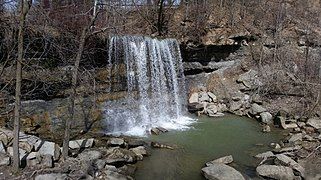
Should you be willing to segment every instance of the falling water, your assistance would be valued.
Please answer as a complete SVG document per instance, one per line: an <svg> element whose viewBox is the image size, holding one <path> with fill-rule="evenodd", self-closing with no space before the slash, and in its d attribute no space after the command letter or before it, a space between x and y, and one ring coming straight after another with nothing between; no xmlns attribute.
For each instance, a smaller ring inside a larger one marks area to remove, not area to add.
<svg viewBox="0 0 321 180"><path fill-rule="evenodd" d="M149 128L160 126L169 129L184 129L192 120L184 116L184 109L182 105L185 99L184 76L182 66L182 59L180 53L178 42L174 39L170 39L158 40L147 37L133 36L115 36L110 38L109 53L109 73L110 87L109 92L113 91L113 84L122 82L126 86L127 94L126 98L116 101L110 101L106 103L105 117L106 129L107 133L119 133L137 135L144 135ZM121 74L121 70L118 69L125 66L125 84L122 80L121 75L113 75L116 73Z"/></svg>

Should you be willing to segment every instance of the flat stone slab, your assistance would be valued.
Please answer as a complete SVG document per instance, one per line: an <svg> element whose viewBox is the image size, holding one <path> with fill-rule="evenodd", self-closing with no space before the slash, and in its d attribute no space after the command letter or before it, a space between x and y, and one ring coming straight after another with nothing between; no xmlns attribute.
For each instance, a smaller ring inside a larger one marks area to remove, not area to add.
<svg viewBox="0 0 321 180"><path fill-rule="evenodd" d="M245 179L242 174L233 168L229 166L222 163L214 163L210 166L202 168L202 173L206 179L211 180L245 180Z"/></svg>
<svg viewBox="0 0 321 180"><path fill-rule="evenodd" d="M257 173L261 176L270 178L279 180L283 180L292 179L294 178L294 174L292 169L288 167L272 165L261 165L256 168Z"/></svg>

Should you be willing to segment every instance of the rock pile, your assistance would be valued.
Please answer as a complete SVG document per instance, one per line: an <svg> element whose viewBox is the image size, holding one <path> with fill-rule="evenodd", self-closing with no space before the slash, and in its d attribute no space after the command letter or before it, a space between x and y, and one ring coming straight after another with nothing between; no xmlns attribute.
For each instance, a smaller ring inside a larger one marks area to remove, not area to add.
<svg viewBox="0 0 321 180"><path fill-rule="evenodd" d="M217 117L225 115L222 113L228 110L225 104L221 102L218 101L216 96L215 94L211 92L207 92L205 88L201 88L201 91L199 92L192 93L189 99L188 110L192 113L197 113L198 115L203 114L205 114L211 117Z"/></svg>
<svg viewBox="0 0 321 180"><path fill-rule="evenodd" d="M42 174L34 174L34 178L38 180L57 179L95 179L134 179L130 176L133 176L136 169L134 164L138 161L143 160L144 157L148 155L148 152L142 141L134 140L128 140L126 141L122 138L108 138L103 147L94 147L95 140L93 138L70 141L69 146L69 150L73 156L63 161L61 159L61 149L57 143L42 140L36 136L20 133L20 139L19 148L21 164L26 166L30 169L41 169ZM0 128L0 168L10 165L13 152L11 145L12 144L13 134L10 130Z"/></svg>

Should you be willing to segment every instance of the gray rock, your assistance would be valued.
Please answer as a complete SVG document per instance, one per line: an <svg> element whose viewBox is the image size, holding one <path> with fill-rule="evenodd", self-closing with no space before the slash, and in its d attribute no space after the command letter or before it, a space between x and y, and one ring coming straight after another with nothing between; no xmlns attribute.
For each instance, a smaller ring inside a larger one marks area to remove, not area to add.
<svg viewBox="0 0 321 180"><path fill-rule="evenodd" d="M204 105L200 103L189 103L188 106L188 110L190 113L194 113L199 111L203 111L204 109Z"/></svg>
<svg viewBox="0 0 321 180"><path fill-rule="evenodd" d="M106 162L106 160L100 159L98 159L94 164L94 166L99 170L103 170L101 169L105 168Z"/></svg>
<svg viewBox="0 0 321 180"><path fill-rule="evenodd" d="M266 159L267 158L274 157L275 156L273 152L269 151L262 153L256 155L255 157L257 158L261 158Z"/></svg>
<svg viewBox="0 0 321 180"><path fill-rule="evenodd" d="M285 147L280 149L276 149L272 150L275 152L281 152L279 153L286 152L291 152L301 149L301 146L297 145L296 146L290 147Z"/></svg>
<svg viewBox="0 0 321 180"><path fill-rule="evenodd" d="M120 138L110 138L107 142L108 145L113 146L120 146L124 145L125 142L124 139Z"/></svg>
<svg viewBox="0 0 321 180"><path fill-rule="evenodd" d="M107 170L105 171L104 172L105 176L106 175L105 179L112 180L132 180L134 179L129 176L123 175L119 173L114 171Z"/></svg>
<svg viewBox="0 0 321 180"><path fill-rule="evenodd" d="M31 152L31 154L30 152L26 158L27 164L30 168L30 166L34 166L38 164L40 164L41 160L40 154L37 152Z"/></svg>
<svg viewBox="0 0 321 180"><path fill-rule="evenodd" d="M55 161L57 161L59 158L61 153L60 148L58 145L53 142L45 141L40 145L40 147L38 151L41 156L50 155L52 156Z"/></svg>
<svg viewBox="0 0 321 180"><path fill-rule="evenodd" d="M272 131L271 130L271 129L269 125L263 125L262 131L267 133Z"/></svg>
<svg viewBox="0 0 321 180"><path fill-rule="evenodd" d="M275 163L276 165L280 165L287 166L293 169L294 170L299 172L300 176L305 177L305 171L303 167L298 163L289 157L283 154L277 154L276 156Z"/></svg>
<svg viewBox="0 0 321 180"><path fill-rule="evenodd" d="M12 140L13 138L13 132L9 130L2 128L0 128L0 141L2 141L6 147Z"/></svg>
<svg viewBox="0 0 321 180"><path fill-rule="evenodd" d="M105 165L105 168L106 170L118 172L118 170L115 166L109 165Z"/></svg>
<svg viewBox="0 0 321 180"><path fill-rule="evenodd" d="M218 107L216 105L212 104L208 106L207 105L206 111L207 115L212 117L215 116L218 111Z"/></svg>
<svg viewBox="0 0 321 180"><path fill-rule="evenodd" d="M112 164L112 165L120 163L132 163L136 161L136 154L133 152L129 150L125 149L117 148L115 148L110 151L112 152L109 152L106 158L107 165L108 164Z"/></svg>
<svg viewBox="0 0 321 180"><path fill-rule="evenodd" d="M161 131L157 128L153 128L150 130L151 134L156 135L162 134L161 133Z"/></svg>
<svg viewBox="0 0 321 180"><path fill-rule="evenodd" d="M33 151L34 147L31 143L30 145L27 141L20 141L19 144L19 148L24 149L26 152L31 153L29 152Z"/></svg>
<svg viewBox="0 0 321 180"><path fill-rule="evenodd" d="M263 123L268 124L273 124L273 118L272 114L271 114L268 112L263 112L260 114L260 118Z"/></svg>
<svg viewBox="0 0 321 180"><path fill-rule="evenodd" d="M77 156L77 160L78 159L84 162L94 161L101 158L102 157L102 153L100 151L94 150L86 150L84 151Z"/></svg>
<svg viewBox="0 0 321 180"><path fill-rule="evenodd" d="M139 147L128 149L131 151L135 153L136 155L137 160L143 160L143 156L146 156L147 154L147 152L144 146L139 146Z"/></svg>
<svg viewBox="0 0 321 180"><path fill-rule="evenodd" d="M297 125L301 128L305 126L307 124L304 122L299 121L298 123L297 121Z"/></svg>
<svg viewBox="0 0 321 180"><path fill-rule="evenodd" d="M233 101L232 101L230 105L230 111L234 112L235 111L239 110L242 106L242 102L238 101L237 102Z"/></svg>
<svg viewBox="0 0 321 180"><path fill-rule="evenodd" d="M142 140L130 139L127 141L127 143L130 149L131 148L138 147L138 146L142 146L146 143Z"/></svg>
<svg viewBox="0 0 321 180"><path fill-rule="evenodd" d="M278 179L276 180L294 179L294 175L292 169L288 167L272 165L261 165L256 168L256 173L257 171L258 175L269 178Z"/></svg>
<svg viewBox="0 0 321 180"><path fill-rule="evenodd" d="M207 92L207 93L210 98L212 102L217 102L217 98L215 94L211 92Z"/></svg>
<svg viewBox="0 0 321 180"><path fill-rule="evenodd" d="M3 153L0 153L0 166L6 166L10 165L10 162L11 158L7 155Z"/></svg>
<svg viewBox="0 0 321 180"><path fill-rule="evenodd" d="M211 102L211 100L207 93L205 92L201 92L200 91L199 96L198 102Z"/></svg>
<svg viewBox="0 0 321 180"><path fill-rule="evenodd" d="M35 179L36 180L67 180L68 178L69 177L65 174L55 173L51 173L53 174L41 174L36 176Z"/></svg>
<svg viewBox="0 0 321 180"><path fill-rule="evenodd" d="M198 102L199 94L197 93L192 93L192 94L189 99L189 103L198 103L199 101Z"/></svg>
<svg viewBox="0 0 321 180"><path fill-rule="evenodd" d="M202 168L202 173L206 179L211 180L244 180L244 178L240 172L229 166L222 163L215 163L210 166Z"/></svg>
<svg viewBox="0 0 321 180"><path fill-rule="evenodd" d="M258 72L252 69L247 72L239 76L239 78L237 80L238 83L242 83L246 88L245 90L250 90L255 88L263 84L262 83L259 79L258 74Z"/></svg>
<svg viewBox="0 0 321 180"><path fill-rule="evenodd" d="M251 105L251 111L250 111L252 115L256 115L266 111L266 109L259 105L255 103Z"/></svg>
<svg viewBox="0 0 321 180"><path fill-rule="evenodd" d="M298 141L302 141L303 136L302 133L296 133L298 134L293 134L288 141L291 143Z"/></svg>
<svg viewBox="0 0 321 180"><path fill-rule="evenodd" d="M19 154L20 162L25 156L26 158L27 152L25 150L19 148ZM12 158L13 156L13 147L9 147L8 146L7 151Z"/></svg>
<svg viewBox="0 0 321 180"><path fill-rule="evenodd" d="M308 119L307 124L308 125L314 127L316 129L321 129L321 119L314 117L316 118L312 118Z"/></svg>
<svg viewBox="0 0 321 180"><path fill-rule="evenodd" d="M291 124L286 124L282 126L284 129L294 129L298 127L299 126L295 123L289 123Z"/></svg>
<svg viewBox="0 0 321 180"><path fill-rule="evenodd" d="M134 176L136 169L137 169L135 165L134 165L129 164L125 165L119 168L118 171L120 173L126 175Z"/></svg>
<svg viewBox="0 0 321 180"><path fill-rule="evenodd" d="M83 139L79 140L69 141L69 148L73 149L88 148L92 147L94 143L94 139L92 138L88 139Z"/></svg>
<svg viewBox="0 0 321 180"><path fill-rule="evenodd" d="M218 112L224 112L228 111L226 104L221 104L220 102L217 106L218 110Z"/></svg>
<svg viewBox="0 0 321 180"><path fill-rule="evenodd" d="M233 158L232 155L228 155L230 156L225 156L211 161L206 163L206 166L210 166L214 163L218 163L229 164L233 162Z"/></svg>
<svg viewBox="0 0 321 180"><path fill-rule="evenodd" d="M47 154L47 155L42 156L41 164L42 168L52 168L53 166L53 157L52 156Z"/></svg>
<svg viewBox="0 0 321 180"><path fill-rule="evenodd" d="M5 147L2 141L0 141L0 153L6 153Z"/></svg>

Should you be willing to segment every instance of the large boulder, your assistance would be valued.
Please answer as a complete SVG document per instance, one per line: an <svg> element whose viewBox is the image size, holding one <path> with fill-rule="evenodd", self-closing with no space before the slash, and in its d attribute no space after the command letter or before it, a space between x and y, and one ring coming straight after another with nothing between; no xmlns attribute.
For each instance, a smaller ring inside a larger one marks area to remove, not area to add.
<svg viewBox="0 0 321 180"><path fill-rule="evenodd" d="M280 180L290 179L294 179L294 174L292 169L288 167L272 165L261 165L256 168L256 173L257 171L258 175L269 178Z"/></svg>
<svg viewBox="0 0 321 180"><path fill-rule="evenodd" d="M44 141L40 146L39 150L38 151L41 156L47 155L51 155L56 162L59 158L61 153L60 147L56 144L54 142Z"/></svg>
<svg viewBox="0 0 321 180"><path fill-rule="evenodd" d="M298 172L300 176L305 177L305 169L298 163L289 157L283 154L278 154L276 155L275 164L280 165L287 166Z"/></svg>
<svg viewBox="0 0 321 180"><path fill-rule="evenodd" d="M244 178L240 172L229 166L222 163L214 163L210 165L210 166L202 168L202 173L206 179L211 180L244 180Z"/></svg>
<svg viewBox="0 0 321 180"><path fill-rule="evenodd" d="M225 156L211 161L206 163L206 166L210 166L215 163L218 163L229 164L233 162L233 158L232 155L228 155L230 156Z"/></svg>
<svg viewBox="0 0 321 180"><path fill-rule="evenodd" d="M289 139L288 141L291 143L293 143L297 141L302 141L303 137L303 134L301 133L296 133L298 134L293 134Z"/></svg>
<svg viewBox="0 0 321 180"><path fill-rule="evenodd" d="M308 119L308 120L306 124L315 128L316 129L321 129L321 119L319 118L312 118Z"/></svg>
<svg viewBox="0 0 321 180"><path fill-rule="evenodd" d="M69 148L72 149L88 148L92 147L94 143L94 139L92 138L88 139L83 139L71 141L69 141Z"/></svg>

